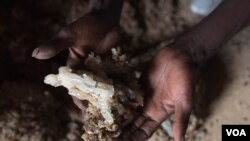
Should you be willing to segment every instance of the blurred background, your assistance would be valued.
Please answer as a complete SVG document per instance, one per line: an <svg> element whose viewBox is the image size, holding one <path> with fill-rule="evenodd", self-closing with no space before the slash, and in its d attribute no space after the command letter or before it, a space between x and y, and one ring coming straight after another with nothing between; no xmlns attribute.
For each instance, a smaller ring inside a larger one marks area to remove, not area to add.
<svg viewBox="0 0 250 141"><path fill-rule="evenodd" d="M74 21L84 13L88 4L88 0L0 0L0 7L0 105L0 141L80 141L82 121L80 112L72 102L65 89L61 88L54 88L44 85L43 80L44 76L50 73L56 73L59 66L65 65L67 51L63 52L52 59L44 61L39 61L31 58L31 53L34 48L49 38L64 26ZM250 124L250 52L250 29L248 28L241 32L223 47L221 51L214 56L202 69L200 78L196 88L194 109L190 120L187 138L188 141L219 141L221 138L221 124ZM155 48L163 43L173 39L199 22L203 17L193 13L190 8L192 0L125 0L121 20L121 25L127 33L126 41L124 44L126 54L136 54L136 52L146 52ZM149 141L161 141L172 140L165 130L159 129Z"/></svg>

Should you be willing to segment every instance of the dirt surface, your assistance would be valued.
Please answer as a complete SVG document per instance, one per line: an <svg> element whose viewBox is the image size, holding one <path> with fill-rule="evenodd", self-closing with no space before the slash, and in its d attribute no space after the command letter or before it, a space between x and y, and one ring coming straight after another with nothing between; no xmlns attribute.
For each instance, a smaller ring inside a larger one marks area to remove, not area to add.
<svg viewBox="0 0 250 141"><path fill-rule="evenodd" d="M249 112L250 105L249 95L250 89L250 66L249 62L250 56L250 44L249 40L250 36L250 28L247 28L231 40L228 44L224 46L221 52L217 55L218 57L211 60L207 66L208 72L209 71L205 80L207 80L206 90L207 96L204 97L204 101L208 101L206 108L208 113L205 117L204 115L205 121L203 125L202 125L206 133L200 141L221 141L221 124L250 124L250 110Z"/></svg>
<svg viewBox="0 0 250 141"><path fill-rule="evenodd" d="M65 65L67 52L64 52L52 59L44 61L39 61L31 58L31 53L34 48L50 37L61 28L81 16L86 8L88 1L84 0L78 0L74 1L66 0L27 0L23 1L11 0L4 0L0 2L0 62L1 66L0 77L0 141L80 141L82 121L80 112L72 102L65 89L61 88L53 88L43 84L43 80L44 76L50 73L56 73L59 66ZM249 63L250 57L250 40L250 29L246 29L233 39L201 69L201 78L197 86L197 91L195 98L194 110L190 120L190 124L187 137L189 141L220 141L221 137L221 124L249 124L250 120L250 94L250 67ZM175 0L138 0L141 2L136 2L133 0L126 0L121 19L121 24L127 33L126 42L123 44L128 48L124 49L127 53L134 54L137 52L143 52L153 48L163 42L172 39L198 22L201 18L192 14L189 9L190 0L185 1ZM164 130L160 129L153 136L149 141L161 141L170 140Z"/></svg>

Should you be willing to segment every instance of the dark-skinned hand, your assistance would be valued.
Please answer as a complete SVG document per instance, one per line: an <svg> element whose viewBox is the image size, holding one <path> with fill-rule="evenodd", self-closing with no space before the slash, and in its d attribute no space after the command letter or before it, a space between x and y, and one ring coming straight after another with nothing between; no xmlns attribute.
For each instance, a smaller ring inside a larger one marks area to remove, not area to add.
<svg viewBox="0 0 250 141"><path fill-rule="evenodd" d="M170 114L174 113L173 126L173 134L175 141L183 141L192 107L192 96L194 81L194 77L195 69L191 64L188 57L183 53L176 49L172 48L165 48L158 53L152 60L149 65L150 65L148 70L145 76L145 83L144 88L148 88L145 91L146 97L145 106L143 110L143 114L137 118L129 125L124 129L119 141L144 141L149 138L152 134L160 125Z"/></svg>
<svg viewBox="0 0 250 141"><path fill-rule="evenodd" d="M48 59L53 57L60 52L64 50L69 50L69 55L67 61L67 65L73 68L77 68L83 65L84 60L87 55L90 51L94 52L95 54L102 55L106 53L111 48L117 46L120 40L120 29L117 22L109 15L104 13L88 13L83 16L79 19L71 24L65 27L56 34L50 39L38 47L33 51L32 56L38 59ZM73 97L74 103L81 109L85 109L81 101Z"/></svg>

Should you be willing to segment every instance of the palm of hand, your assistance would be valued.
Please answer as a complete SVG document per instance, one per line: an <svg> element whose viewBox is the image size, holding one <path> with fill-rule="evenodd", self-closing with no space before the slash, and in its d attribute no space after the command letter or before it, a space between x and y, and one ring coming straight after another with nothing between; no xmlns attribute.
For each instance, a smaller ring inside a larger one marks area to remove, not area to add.
<svg viewBox="0 0 250 141"><path fill-rule="evenodd" d="M160 125L170 114L175 113L174 120L173 129L174 137L175 141L179 141L183 140L187 124L191 110L192 104L193 77L193 68L189 64L187 58L182 53L178 53L175 49L167 48L158 53L154 58L150 64L151 64L150 68L147 73L146 78L146 83L148 83L143 86L147 89L145 94L149 94L146 100L145 106L143 112L143 114L139 117L131 124L125 130L122 138L124 138L136 141L143 141L147 139Z"/></svg>

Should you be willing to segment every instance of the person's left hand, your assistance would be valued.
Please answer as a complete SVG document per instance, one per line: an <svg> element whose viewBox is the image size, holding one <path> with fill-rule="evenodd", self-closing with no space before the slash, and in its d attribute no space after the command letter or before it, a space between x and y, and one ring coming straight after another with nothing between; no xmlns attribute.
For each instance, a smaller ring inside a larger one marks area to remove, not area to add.
<svg viewBox="0 0 250 141"><path fill-rule="evenodd" d="M144 85L146 96L145 106L143 110L143 113L124 129L119 141L144 141L149 138L152 134L160 125L170 114L175 113L173 127L173 135L175 141L183 141L189 117L192 107L192 95L194 83L194 76L195 70L186 54L176 49L172 48L167 48L160 51L153 59L150 64L148 71L145 76L146 85Z"/></svg>

